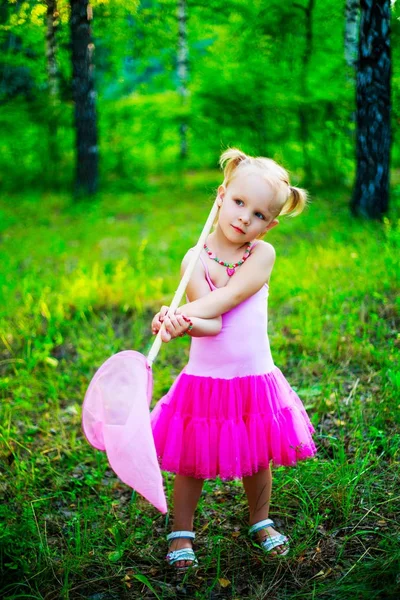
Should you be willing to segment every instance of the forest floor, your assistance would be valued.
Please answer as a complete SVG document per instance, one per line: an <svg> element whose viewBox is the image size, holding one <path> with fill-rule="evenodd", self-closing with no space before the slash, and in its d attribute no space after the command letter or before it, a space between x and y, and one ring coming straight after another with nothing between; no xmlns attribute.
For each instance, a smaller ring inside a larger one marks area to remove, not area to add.
<svg viewBox="0 0 400 600"><path fill-rule="evenodd" d="M291 540L291 554L278 560L263 555L247 537L247 509L241 482L206 481L196 517L196 550L201 568L178 580L165 562L170 521L116 478L103 454L89 446L81 431L81 405L88 383L99 365L112 354L124 349L148 350L150 339L149 323L156 309L171 298L177 282L181 257L196 241L212 201L219 173L188 174L180 180L155 180L145 194L103 193L95 201L73 204L67 195L28 193L0 202L0 257L2 265L0 343L1 436L0 513L0 596L5 599L82 599L93 600L182 598L247 600L316 599L394 599L400 597L399 454L400 443L399 302L398 294L400 241L398 192L393 194L394 209L384 223L369 223L349 216L349 190L318 191L303 216L283 220L266 238L276 247L277 259L270 285L269 332L274 360L302 399L316 429L317 457L292 468L275 468L271 516ZM188 358L189 340L183 337L162 348L154 368L154 401L165 393ZM164 474L168 505L172 506L173 475Z"/></svg>

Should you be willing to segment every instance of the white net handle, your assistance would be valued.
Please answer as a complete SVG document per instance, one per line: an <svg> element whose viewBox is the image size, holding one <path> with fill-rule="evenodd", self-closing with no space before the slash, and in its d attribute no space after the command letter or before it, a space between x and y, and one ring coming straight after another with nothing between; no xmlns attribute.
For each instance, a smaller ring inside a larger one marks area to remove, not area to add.
<svg viewBox="0 0 400 600"><path fill-rule="evenodd" d="M191 254L191 258L183 276L171 302L170 306L170 310L173 314L178 307L182 299L192 274L200 255L208 235L218 211L218 206L217 201L215 201L194 250ZM162 327L160 329L151 348L147 357L148 364L151 367L160 349L162 343L161 336Z"/></svg>

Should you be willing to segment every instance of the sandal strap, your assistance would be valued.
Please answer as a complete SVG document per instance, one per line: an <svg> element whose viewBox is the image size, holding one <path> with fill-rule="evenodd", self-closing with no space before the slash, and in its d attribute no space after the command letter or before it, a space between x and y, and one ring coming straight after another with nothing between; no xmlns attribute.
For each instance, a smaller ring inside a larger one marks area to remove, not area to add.
<svg viewBox="0 0 400 600"><path fill-rule="evenodd" d="M249 529L249 534L251 535L266 527L275 525L274 524L274 522L270 519L266 519L252 525Z"/></svg>
<svg viewBox="0 0 400 600"><path fill-rule="evenodd" d="M198 563L197 559L193 550L188 548L187 548L169 552L166 557L167 561L172 565L176 562L186 560L192 561L194 565L197 565Z"/></svg>
<svg viewBox="0 0 400 600"><path fill-rule="evenodd" d="M195 533L190 531L174 531L167 535L167 541L168 541L179 538L185 538L194 539L195 537Z"/></svg>
<svg viewBox="0 0 400 600"><path fill-rule="evenodd" d="M267 536L260 544L265 551L269 552L278 546L284 545L288 542L288 538L285 536L281 534L280 534L276 536Z"/></svg>

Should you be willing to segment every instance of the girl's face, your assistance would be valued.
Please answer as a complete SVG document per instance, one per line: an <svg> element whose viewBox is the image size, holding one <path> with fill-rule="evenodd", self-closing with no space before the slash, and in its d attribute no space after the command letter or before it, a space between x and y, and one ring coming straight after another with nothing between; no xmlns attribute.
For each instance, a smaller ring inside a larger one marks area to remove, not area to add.
<svg viewBox="0 0 400 600"><path fill-rule="evenodd" d="M263 177L255 173L249 173L234 178L227 188L221 185L218 189L218 203L220 207L218 225L227 239L234 243L245 243L263 235L270 229L279 223L274 217L277 212L275 194L270 186Z"/></svg>

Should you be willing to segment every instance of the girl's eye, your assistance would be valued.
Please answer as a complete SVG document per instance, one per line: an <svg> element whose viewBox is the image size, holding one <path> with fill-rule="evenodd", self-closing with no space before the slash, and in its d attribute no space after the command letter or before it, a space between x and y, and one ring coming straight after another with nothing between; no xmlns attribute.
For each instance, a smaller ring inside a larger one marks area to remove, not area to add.
<svg viewBox="0 0 400 600"><path fill-rule="evenodd" d="M235 199L235 202L238 206L242 206L243 205L243 201L239 199Z"/></svg>
<svg viewBox="0 0 400 600"><path fill-rule="evenodd" d="M265 219L264 215L262 213L256 212L258 213L255 213L257 217L263 220Z"/></svg>

